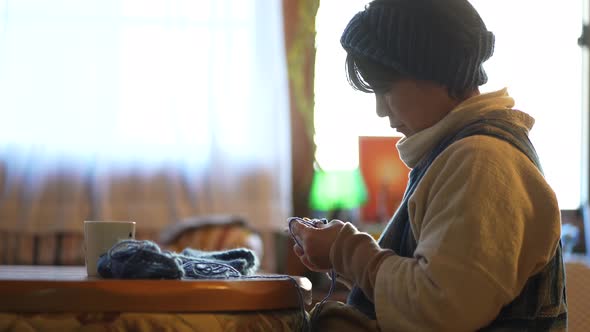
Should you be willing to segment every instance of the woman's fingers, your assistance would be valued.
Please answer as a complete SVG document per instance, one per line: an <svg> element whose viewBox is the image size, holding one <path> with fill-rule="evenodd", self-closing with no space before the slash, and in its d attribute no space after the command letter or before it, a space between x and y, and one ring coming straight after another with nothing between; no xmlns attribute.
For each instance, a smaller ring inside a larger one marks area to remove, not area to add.
<svg viewBox="0 0 590 332"><path fill-rule="evenodd" d="M309 269L316 272L327 272L330 270L328 269L324 269L320 268L311 262L310 263L309 259L307 255L303 255L305 256L300 257L301 262Z"/></svg>
<svg viewBox="0 0 590 332"><path fill-rule="evenodd" d="M302 247L297 244L296 243L293 247L293 249L296 255L300 257L304 255L304 251Z"/></svg>
<svg viewBox="0 0 590 332"><path fill-rule="evenodd" d="M329 255L332 244L344 224L341 220L334 219L325 225L322 220L303 220L291 219L290 226L291 233L295 241L293 248L294 253L299 257L303 264L311 270L320 272L327 271L331 268L331 264Z"/></svg>

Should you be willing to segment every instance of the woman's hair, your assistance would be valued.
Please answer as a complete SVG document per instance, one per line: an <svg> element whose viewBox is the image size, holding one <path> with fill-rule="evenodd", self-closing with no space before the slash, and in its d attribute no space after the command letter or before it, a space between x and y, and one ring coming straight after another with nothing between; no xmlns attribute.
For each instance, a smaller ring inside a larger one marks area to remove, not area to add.
<svg viewBox="0 0 590 332"><path fill-rule="evenodd" d="M357 90L368 93L383 93L390 89L392 84L403 77L399 72L393 69L382 65L365 57L357 57L348 52L345 65L346 67L347 79L350 85Z"/></svg>
<svg viewBox="0 0 590 332"><path fill-rule="evenodd" d="M345 63L347 77L348 83L355 89L367 93L386 93L396 81L406 78L413 78L409 75L405 75L398 71L390 67L381 64L366 57L360 56L356 56L349 52L347 55ZM471 91L467 89L454 88L446 86L448 93L451 98L459 100L464 99Z"/></svg>

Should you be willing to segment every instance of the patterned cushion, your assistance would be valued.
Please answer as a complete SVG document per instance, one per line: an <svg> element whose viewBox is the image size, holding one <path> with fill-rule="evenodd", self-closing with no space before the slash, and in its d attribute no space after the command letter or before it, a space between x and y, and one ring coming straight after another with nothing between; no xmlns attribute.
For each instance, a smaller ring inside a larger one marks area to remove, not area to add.
<svg viewBox="0 0 590 332"><path fill-rule="evenodd" d="M201 331L214 332L237 331L275 331L279 332L300 331L303 323L301 310L296 309L291 310L285 310L250 312L204 313L0 313L0 331L119 331L123 332L130 331L144 331L148 332L155 331Z"/></svg>

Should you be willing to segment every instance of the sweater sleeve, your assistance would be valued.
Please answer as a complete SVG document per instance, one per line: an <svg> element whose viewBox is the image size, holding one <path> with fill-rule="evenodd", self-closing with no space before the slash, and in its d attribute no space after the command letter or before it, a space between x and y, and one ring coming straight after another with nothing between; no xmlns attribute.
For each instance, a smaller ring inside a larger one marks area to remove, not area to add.
<svg viewBox="0 0 590 332"><path fill-rule="evenodd" d="M381 261L374 281L374 299L378 322L382 330L403 331L473 331L486 325L496 317L502 307L512 301L521 291L528 278L542 269L554 254L560 235L560 216L555 195L540 173L526 156L506 142L486 136L473 136L454 143L434 161L409 201L409 215L418 246L412 259L390 254Z"/></svg>
<svg viewBox="0 0 590 332"><path fill-rule="evenodd" d="M368 298L372 301L377 273L381 264L387 257L395 255L394 251L387 249L382 249L370 234L360 232L350 223L346 223L340 231L330 250L330 259L333 268L339 277L337 278L351 289L354 284L358 286Z"/></svg>

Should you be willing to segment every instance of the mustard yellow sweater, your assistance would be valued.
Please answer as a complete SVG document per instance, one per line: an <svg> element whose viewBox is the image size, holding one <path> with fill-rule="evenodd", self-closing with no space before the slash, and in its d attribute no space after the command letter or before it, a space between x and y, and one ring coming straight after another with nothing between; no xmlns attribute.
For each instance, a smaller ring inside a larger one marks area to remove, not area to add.
<svg viewBox="0 0 590 332"><path fill-rule="evenodd" d="M344 226L331 248L330 257L334 268L345 284L357 284L368 297L374 301L379 327L384 331L473 331L488 324L497 316L501 308L513 300L521 291L528 278L541 270L554 254L560 237L560 213L555 194L535 166L525 155L507 142L488 136L471 136L454 143L437 157L410 198L408 206L410 221L417 248L412 258L399 257L391 250L382 250L370 235L358 231L350 222ZM411 169L447 135L471 121L491 112L528 130L532 128L534 121L529 115L512 109L514 102L505 89L467 99L434 126L399 141L398 148L401 158Z"/></svg>

